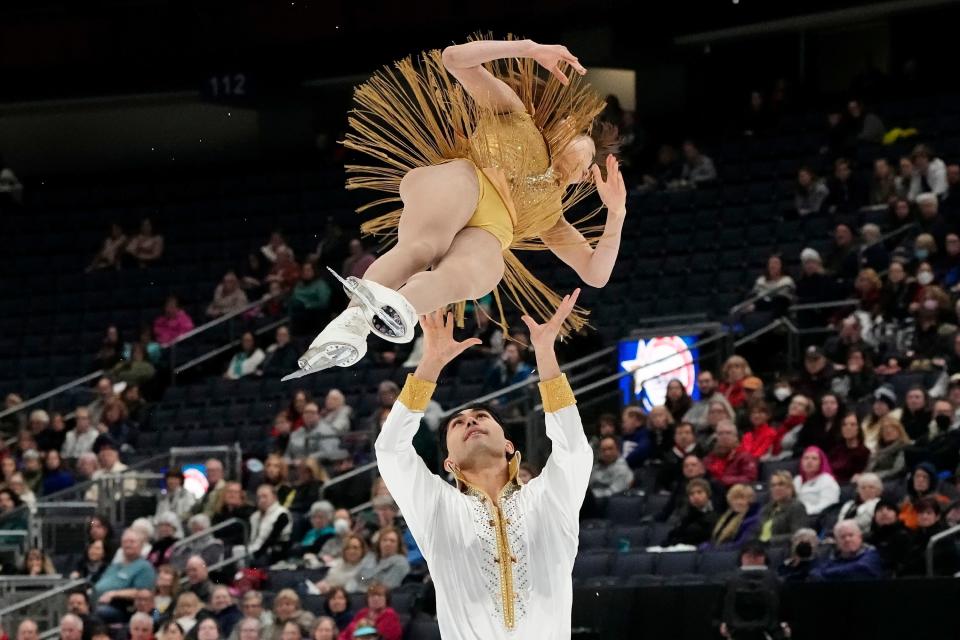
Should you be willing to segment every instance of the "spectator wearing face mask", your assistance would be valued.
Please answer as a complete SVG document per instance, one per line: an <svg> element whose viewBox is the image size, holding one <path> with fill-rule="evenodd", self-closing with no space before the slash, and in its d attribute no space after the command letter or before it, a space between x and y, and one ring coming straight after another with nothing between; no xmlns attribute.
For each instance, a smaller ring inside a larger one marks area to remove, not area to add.
<svg viewBox="0 0 960 640"><path fill-rule="evenodd" d="M353 522L349 510L345 509L337 509L334 514L333 526L334 532L334 536L328 539L321 548L320 555L327 562L340 557L347 537L352 533L353 527Z"/></svg>

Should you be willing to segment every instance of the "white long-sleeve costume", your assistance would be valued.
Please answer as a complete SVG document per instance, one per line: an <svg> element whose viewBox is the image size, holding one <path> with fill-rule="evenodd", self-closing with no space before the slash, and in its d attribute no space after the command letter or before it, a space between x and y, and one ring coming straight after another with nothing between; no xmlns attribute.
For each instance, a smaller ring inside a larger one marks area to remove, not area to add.
<svg viewBox="0 0 960 640"><path fill-rule="evenodd" d="M510 479L499 494L499 505L494 505L483 492L462 481L456 489L428 470L411 444L435 385L410 375L376 442L378 468L428 563L431 576L436 585L438 623L443 640L479 640L518 639L569 640L571 633L572 584L571 574L578 546L578 514L588 486L593 458L571 390L564 376L540 384L546 420L546 433L552 442L552 453L540 476L522 486L518 480L519 454L510 462Z"/></svg>

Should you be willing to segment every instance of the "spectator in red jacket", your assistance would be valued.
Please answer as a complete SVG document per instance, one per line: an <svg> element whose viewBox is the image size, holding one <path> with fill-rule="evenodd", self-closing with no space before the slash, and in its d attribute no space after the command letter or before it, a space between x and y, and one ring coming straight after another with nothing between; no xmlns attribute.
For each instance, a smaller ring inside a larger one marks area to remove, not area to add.
<svg viewBox="0 0 960 640"><path fill-rule="evenodd" d="M840 485L847 484L855 476L864 471L869 460L870 450L865 446L863 434L856 413L851 411L846 413L841 422L841 438L828 453L828 459L836 480Z"/></svg>
<svg viewBox="0 0 960 640"><path fill-rule="evenodd" d="M777 438L777 431L769 425L771 414L768 405L762 400L756 400L749 405L749 420L750 430L744 433L739 449L749 454L755 458L760 458L770 452Z"/></svg>
<svg viewBox="0 0 960 640"><path fill-rule="evenodd" d="M727 488L731 487L735 484L752 484L757 481L758 473L758 467L756 458L744 451L738 449L739 445L738 433L735 424L730 420L722 420L717 426L714 446L712 452L706 456L704 462L709 474Z"/></svg>
<svg viewBox="0 0 960 640"><path fill-rule="evenodd" d="M155 338L161 345L166 346L180 336L194 329L194 323L187 313L180 307L177 297L170 295L166 300L163 314L155 319L153 326Z"/></svg>
<svg viewBox="0 0 960 640"><path fill-rule="evenodd" d="M367 589L367 607L360 610L345 630L340 633L339 640L352 640L355 629L365 626L375 627L381 640L401 640L403 632L399 617L395 610L388 606L388 589L380 583L374 583Z"/></svg>
<svg viewBox="0 0 960 640"><path fill-rule="evenodd" d="M742 382L748 377L752 377L752 371L747 360L740 356L734 355L727 359L723 366L721 375L722 381L718 389L736 410L746 401L746 397Z"/></svg>

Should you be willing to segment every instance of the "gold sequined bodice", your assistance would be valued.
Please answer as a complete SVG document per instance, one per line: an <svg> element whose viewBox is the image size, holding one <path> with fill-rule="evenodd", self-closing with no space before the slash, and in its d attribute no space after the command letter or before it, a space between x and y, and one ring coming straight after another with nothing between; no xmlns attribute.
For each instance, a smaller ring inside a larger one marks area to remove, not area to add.
<svg viewBox="0 0 960 640"><path fill-rule="evenodd" d="M562 214L563 188L552 170L550 154L546 141L530 115L525 112L513 112L504 114L487 114L479 120L470 140L471 157L477 165L483 168L494 168L502 171L509 187L509 196L516 211L517 218L514 236L519 239L535 237L553 226Z"/></svg>

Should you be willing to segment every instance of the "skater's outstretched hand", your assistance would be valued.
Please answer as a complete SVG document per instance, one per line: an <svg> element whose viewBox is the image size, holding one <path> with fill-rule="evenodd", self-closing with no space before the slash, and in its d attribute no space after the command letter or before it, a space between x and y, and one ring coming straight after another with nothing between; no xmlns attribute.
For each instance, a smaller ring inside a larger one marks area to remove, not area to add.
<svg viewBox="0 0 960 640"><path fill-rule="evenodd" d="M606 180L603 179L599 166L595 164L590 168L598 194L608 211L608 215L623 217L626 213L626 200L627 192L622 174L619 169L619 163L613 154L609 154L606 159Z"/></svg>
<svg viewBox="0 0 960 640"><path fill-rule="evenodd" d="M444 366L453 360L471 346L479 345L483 342L475 337L462 341L455 340L453 336L454 321L452 312L445 313L442 309L432 313L420 316L419 321L424 333L423 339L424 353L414 375L418 378L435 382Z"/></svg>
<svg viewBox="0 0 960 640"><path fill-rule="evenodd" d="M538 373L542 380L548 380L559 376L561 372L555 355L554 344L562 328L564 322L573 310L581 290L577 288L574 292L564 297L554 315L546 322L542 324L538 323L529 316L525 315L521 318L530 331L530 339L536 354Z"/></svg>
<svg viewBox="0 0 960 640"><path fill-rule="evenodd" d="M560 68L560 63L563 62L569 65L581 75L585 74L586 70L579 62L578 58L569 51L564 45L549 45L533 43L530 50L529 56L551 73L564 85L569 85L569 79Z"/></svg>

